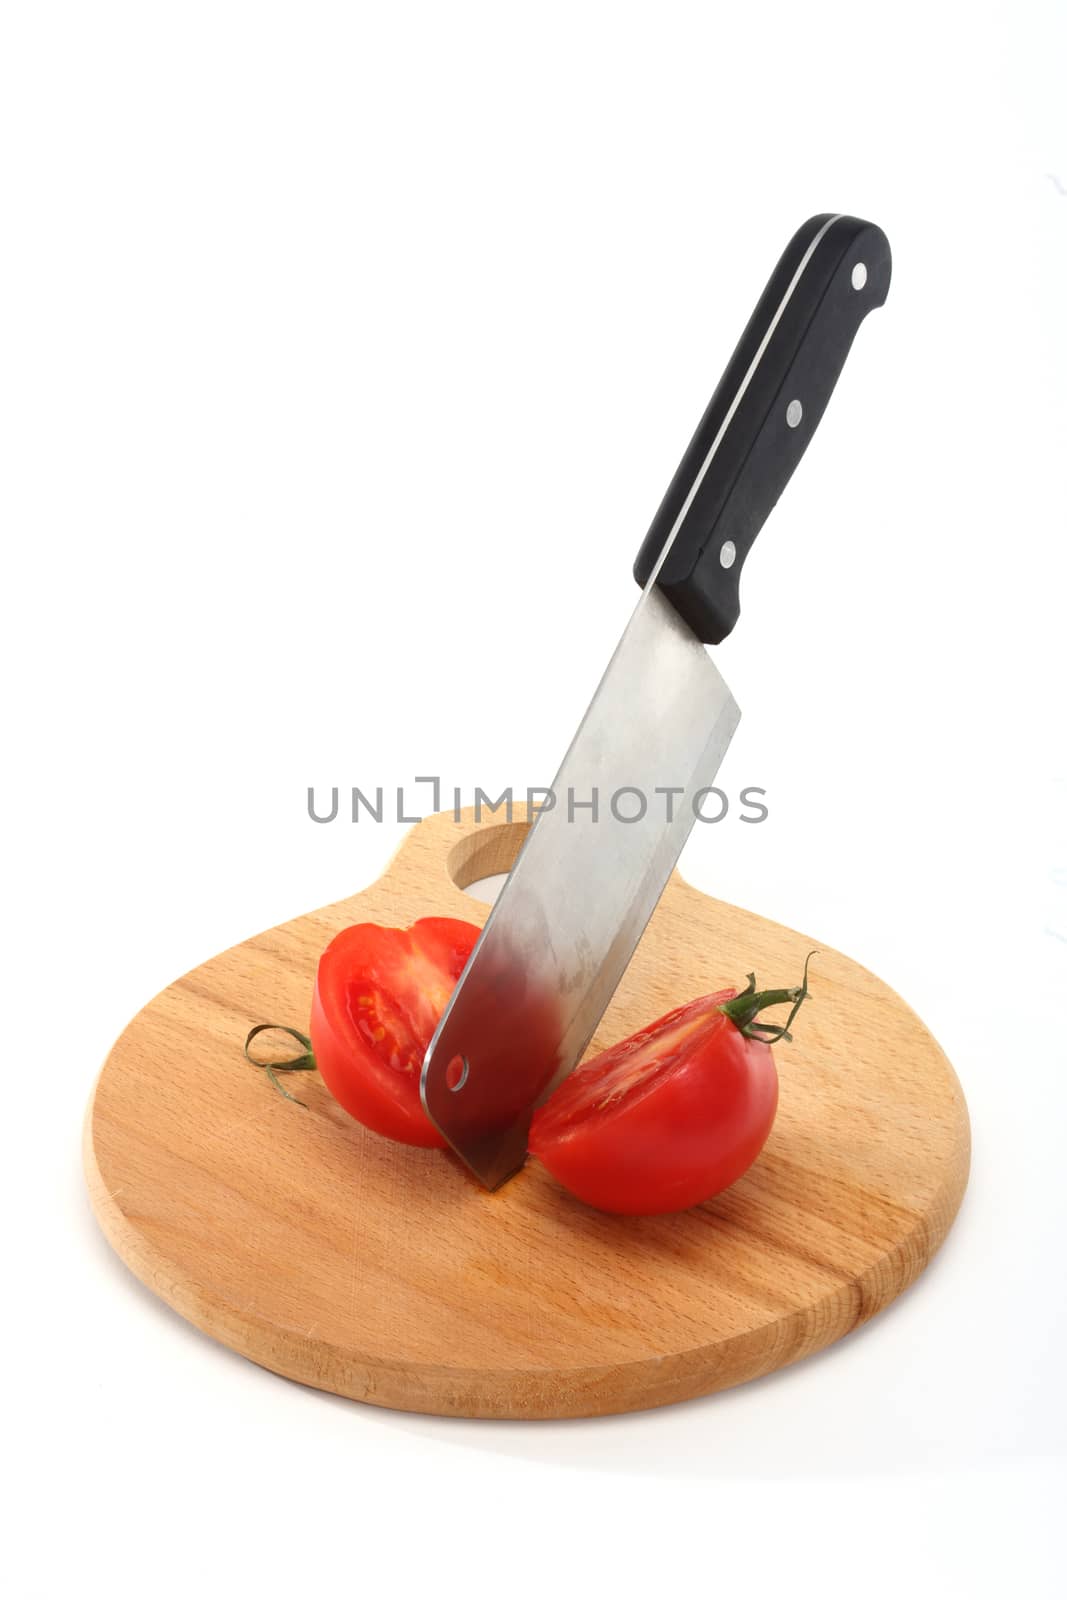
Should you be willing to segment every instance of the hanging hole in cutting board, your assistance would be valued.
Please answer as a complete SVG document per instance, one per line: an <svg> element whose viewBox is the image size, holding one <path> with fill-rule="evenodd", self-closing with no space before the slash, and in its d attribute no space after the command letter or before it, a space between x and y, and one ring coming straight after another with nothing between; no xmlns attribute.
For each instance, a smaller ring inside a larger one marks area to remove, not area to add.
<svg viewBox="0 0 1067 1600"><path fill-rule="evenodd" d="M464 892L480 902L492 905L500 893L509 874L505 873L497 873L475 880L464 886Z"/></svg>
<svg viewBox="0 0 1067 1600"><path fill-rule="evenodd" d="M505 879L516 860L529 831L529 824L525 821L483 825L456 843L448 856L447 870L454 884L480 901L491 903L499 891L499 883L492 893L486 892L487 882Z"/></svg>

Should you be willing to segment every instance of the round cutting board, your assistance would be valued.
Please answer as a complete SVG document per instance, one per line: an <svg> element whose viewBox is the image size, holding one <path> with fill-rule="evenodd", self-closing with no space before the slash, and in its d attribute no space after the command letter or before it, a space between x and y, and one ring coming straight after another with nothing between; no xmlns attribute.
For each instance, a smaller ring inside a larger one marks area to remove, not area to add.
<svg viewBox="0 0 1067 1600"><path fill-rule="evenodd" d="M318 1388L396 1409L479 1417L546 1418L604 1414L660 1405L735 1385L823 1348L880 1310L919 1274L946 1234L965 1190L970 1126L958 1079L933 1038L899 996L854 962L799 934L702 895L674 874L590 1048L597 1051L692 997L756 976L769 985L793 981L814 946L810 993L792 1045L779 1047L780 1109L770 1140L753 1168L725 1194L685 1214L637 1220L598 1214L566 1195L534 1160L496 1194L485 1194L453 1156L391 1144L351 1121L312 1073L287 1080L308 1109L286 1102L241 1055L248 1027L265 1020L306 1028L317 957L340 928L360 920L403 926L426 914L484 921L488 909L461 892L463 885L511 867L526 831L525 821L476 823L440 813L414 827L379 882L351 898L273 929L210 960L163 991L129 1025L105 1062L88 1111L84 1157L94 1209L108 1240L141 1281L198 1327L264 1367Z"/></svg>

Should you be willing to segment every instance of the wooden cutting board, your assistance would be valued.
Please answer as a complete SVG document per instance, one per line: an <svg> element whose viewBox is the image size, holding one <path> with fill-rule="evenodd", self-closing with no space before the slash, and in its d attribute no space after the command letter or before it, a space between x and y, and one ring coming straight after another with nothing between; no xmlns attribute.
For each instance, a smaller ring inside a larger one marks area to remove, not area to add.
<svg viewBox="0 0 1067 1600"><path fill-rule="evenodd" d="M306 1384L391 1408L475 1417L546 1418L604 1414L656 1406L739 1384L829 1345L885 1306L920 1273L945 1236L963 1196L969 1165L969 1121L959 1083L938 1045L903 1001L869 972L814 940L703 895L674 875L590 1048L599 1050L686 1000L756 975L768 985L794 981L810 948L820 949L794 1044L777 1049L781 1107L769 1142L753 1169L727 1193L686 1214L641 1220L598 1215L570 1197L534 1162L496 1194L483 1193L453 1156L391 1144L351 1121L311 1073L288 1079L309 1109L287 1103L241 1055L247 1029L260 1020L306 1027L317 957L337 931L356 920L402 925L434 913L483 922L489 909L461 892L463 885L510 868L527 826L438 814L413 828L380 881L351 898L273 929L210 960L163 991L130 1023L105 1062L88 1111L84 1158L93 1205L106 1237L137 1277L189 1321L259 1364Z"/></svg>

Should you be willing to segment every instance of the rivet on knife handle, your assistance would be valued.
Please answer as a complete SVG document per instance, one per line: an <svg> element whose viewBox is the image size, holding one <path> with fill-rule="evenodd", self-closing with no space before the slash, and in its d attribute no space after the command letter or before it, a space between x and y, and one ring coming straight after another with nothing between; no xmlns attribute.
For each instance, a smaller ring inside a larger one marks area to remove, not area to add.
<svg viewBox="0 0 1067 1600"><path fill-rule="evenodd" d="M800 459L831 395L859 326L867 312L885 303L891 276L891 247L877 226L849 216L825 214L811 218L796 233L776 266L670 485L638 555L633 574L643 588L655 572L665 545L668 549L656 576L657 586L703 642L717 644L731 632L739 616L739 578L746 554Z"/></svg>

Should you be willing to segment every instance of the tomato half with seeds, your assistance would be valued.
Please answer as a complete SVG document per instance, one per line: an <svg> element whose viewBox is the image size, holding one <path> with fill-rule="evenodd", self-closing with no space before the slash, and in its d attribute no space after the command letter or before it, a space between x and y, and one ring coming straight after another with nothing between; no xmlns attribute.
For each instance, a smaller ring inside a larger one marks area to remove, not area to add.
<svg viewBox="0 0 1067 1600"><path fill-rule="evenodd" d="M347 928L332 941L320 959L313 996L310 1035L317 1068L334 1098L357 1120L380 1135L409 1144L440 1148L446 1143L423 1111L419 1092L423 1055L481 930L476 925L452 918L423 918L406 930L363 923Z"/></svg>
<svg viewBox="0 0 1067 1600"><path fill-rule="evenodd" d="M790 1037L786 1028L757 1022L758 1011L771 1004L792 1003L794 1015L807 993L806 983L799 989L756 992L754 977L745 991L727 990L696 999L579 1066L534 1116L528 1148L563 1186L583 1202L604 1211L645 1216L683 1210L707 1200L736 1181L755 1161L771 1132L778 1101L778 1080L769 1040Z"/></svg>

